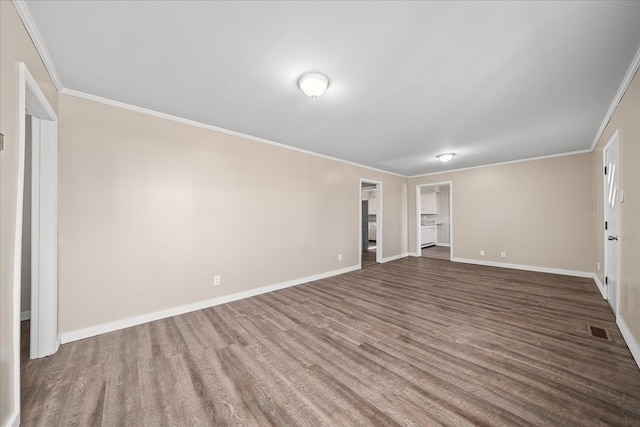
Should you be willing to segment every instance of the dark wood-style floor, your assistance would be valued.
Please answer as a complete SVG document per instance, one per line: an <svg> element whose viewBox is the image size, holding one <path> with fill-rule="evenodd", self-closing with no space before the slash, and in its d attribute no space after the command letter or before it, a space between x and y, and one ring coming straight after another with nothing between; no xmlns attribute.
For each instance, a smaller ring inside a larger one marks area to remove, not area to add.
<svg viewBox="0 0 640 427"><path fill-rule="evenodd" d="M442 246L430 246L421 249L421 256L431 258L445 260L450 260L450 248Z"/></svg>
<svg viewBox="0 0 640 427"><path fill-rule="evenodd" d="M592 280L455 263L435 259L410 257L335 277L63 345L55 356L22 363L22 421L25 426L135 426L139 425L350 426L354 425L547 426L640 425L640 372L622 338L607 303L601 298ZM612 340L593 337L587 333L588 324L606 329Z"/></svg>
<svg viewBox="0 0 640 427"><path fill-rule="evenodd" d="M366 251L363 251L361 255L361 267L363 268L367 268L369 267L377 264L376 257L376 249L374 248L375 249L370 249Z"/></svg>

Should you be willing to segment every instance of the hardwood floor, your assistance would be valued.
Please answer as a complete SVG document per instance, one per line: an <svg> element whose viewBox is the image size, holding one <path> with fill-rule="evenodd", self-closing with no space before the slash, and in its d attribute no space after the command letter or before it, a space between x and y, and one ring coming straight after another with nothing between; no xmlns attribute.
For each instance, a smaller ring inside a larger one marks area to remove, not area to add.
<svg viewBox="0 0 640 427"><path fill-rule="evenodd" d="M136 426L140 425L219 426L230 425L261 426L269 425L478 426L640 425L640 373L615 324L613 314L590 279L468 265L433 259L411 257L319 281L63 345L56 355L22 364L22 425ZM588 324L606 329L611 340L589 336Z"/></svg>
<svg viewBox="0 0 640 427"><path fill-rule="evenodd" d="M421 249L421 256L431 258L445 260L450 260L450 248L442 246L432 246L426 247Z"/></svg>
<svg viewBox="0 0 640 427"><path fill-rule="evenodd" d="M376 251L374 248L373 250L369 250L361 253L361 267L363 268L367 268L369 267L377 264L376 259Z"/></svg>

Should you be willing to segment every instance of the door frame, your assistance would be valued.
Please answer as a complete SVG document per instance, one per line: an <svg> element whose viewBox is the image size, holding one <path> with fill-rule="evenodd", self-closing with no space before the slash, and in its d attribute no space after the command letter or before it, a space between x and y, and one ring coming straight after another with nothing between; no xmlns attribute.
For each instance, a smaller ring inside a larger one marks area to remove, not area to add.
<svg viewBox="0 0 640 427"><path fill-rule="evenodd" d="M620 261L621 257L620 222L620 207L615 208L615 217L618 240L617 241L618 248L617 252L616 269L616 300L614 309L616 318L618 316L620 305L620 275L621 265ZM614 133L603 149L602 153L603 171L607 163L607 157L606 152L614 143L617 147L617 157L616 161L618 181L618 189L620 182L619 178L621 175L620 159L619 128ZM604 261L603 265L604 277L608 277L607 249L609 232L603 228L603 247ZM603 174L603 215L604 221L608 221L607 215L607 175ZM609 285L605 279L604 290L605 299L609 300ZM616 195L616 199L615 203L619 205L619 195Z"/></svg>
<svg viewBox="0 0 640 427"><path fill-rule="evenodd" d="M57 295L57 186L58 167L57 163L58 125L57 115L25 64L19 63L19 93L18 106L19 110L18 167L16 218L14 241L13 296L13 314L14 324L13 339L14 373L14 398L19 411L20 402L20 319L22 243L26 134L26 114L28 113L39 120L40 139L33 138L33 147L39 146L39 163L32 165L32 185L37 191L32 200L32 222L37 219L36 230L32 228L32 261L35 250L37 260L32 267L32 300L36 297L37 307L31 307L31 334L36 334L38 347L37 358L56 353L61 341L57 325L58 304ZM39 276L45 280L33 280L33 268L37 268Z"/></svg>
<svg viewBox="0 0 640 427"><path fill-rule="evenodd" d="M359 214L358 219L358 225L361 224L362 216L362 201L361 197L363 184L374 184L376 187L376 263L382 263L383 257L382 251L383 247L383 224L382 220L383 216L382 189L383 183L380 181L362 178L360 178L358 197L358 210ZM358 247L361 251L358 253L359 267L362 268L362 227L359 225L359 240Z"/></svg>
<svg viewBox="0 0 640 427"><path fill-rule="evenodd" d="M420 229L421 221L421 190L422 188L438 186L449 186L449 211L450 255L450 260L454 260L454 241L453 237L454 235L453 212L453 181L442 181L444 182L439 182L416 185L416 217L415 215L416 223L415 233L416 239L416 256L421 257L421 244L420 240L421 228Z"/></svg>

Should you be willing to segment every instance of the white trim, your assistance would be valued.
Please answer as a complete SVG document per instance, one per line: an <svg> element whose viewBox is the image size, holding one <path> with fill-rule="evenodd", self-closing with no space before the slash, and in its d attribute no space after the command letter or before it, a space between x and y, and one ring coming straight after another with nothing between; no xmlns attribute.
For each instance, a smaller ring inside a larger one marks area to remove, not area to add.
<svg viewBox="0 0 640 427"><path fill-rule="evenodd" d="M18 414L18 423L20 411L20 319L22 240L22 228L24 189L25 145L26 133L26 115L27 107L34 116L46 120L50 120L57 123L57 116L25 64L21 62L19 66L19 81L18 102L19 122L18 145L18 160L16 206L16 215L14 239L13 306L12 316L14 320L13 337L13 386L14 412ZM57 299L54 306L57 311ZM55 134L57 139L57 126ZM55 243L57 249L57 236Z"/></svg>
<svg viewBox="0 0 640 427"><path fill-rule="evenodd" d="M441 247L449 247L452 245L449 243L436 243L436 245L434 246Z"/></svg>
<svg viewBox="0 0 640 427"><path fill-rule="evenodd" d="M618 170L617 175L621 176L620 148L619 139L619 129L617 129L602 150L602 168L601 170L603 182L603 192L602 196L603 202L603 216L605 221L612 221L607 216L608 206L607 195L607 176L602 172L607 163L607 151L612 145L616 144L616 165ZM615 316L619 313L620 301L620 287L621 279L620 275L621 269L621 252L622 246L620 243L621 227L620 229L621 219L620 206L614 213L616 223L618 239L618 244L616 264L616 286L617 284L616 295L615 308L613 308ZM603 261L604 259L603 272L604 276L607 277L607 261L608 231L602 228L603 238ZM606 293L604 298L608 300L608 294L609 286L607 283L604 288ZM618 189L621 180L618 178ZM614 202L618 205L618 199Z"/></svg>
<svg viewBox="0 0 640 427"><path fill-rule="evenodd" d="M38 357L39 351L40 339L40 295L39 291L40 277L40 196L40 142L41 138L40 131L40 119L32 115L31 120L31 148L32 155L31 160L32 166L31 189L32 195L31 204L31 270L30 291L31 299L30 306L33 310L33 314L30 329L30 339L29 354L30 359L34 359Z"/></svg>
<svg viewBox="0 0 640 427"><path fill-rule="evenodd" d="M622 99L633 79L633 78L640 67L640 47L635 55L635 56L631 63L623 80L620 85L616 94L613 99L600 127L596 134L590 150L593 151L597 145L614 113Z"/></svg>
<svg viewBox="0 0 640 427"><path fill-rule="evenodd" d="M32 312L30 336L30 359L48 356L56 352L57 328L57 251L58 239L57 226L58 174L57 121L33 116L31 120L32 175L31 184L32 197L31 202L31 306ZM38 109L38 105L29 109L33 111ZM28 107L30 101L27 97Z"/></svg>
<svg viewBox="0 0 640 427"><path fill-rule="evenodd" d="M415 257L420 257L421 255L421 253L410 252L409 251L408 256Z"/></svg>
<svg viewBox="0 0 640 427"><path fill-rule="evenodd" d="M542 160L573 155L583 154L592 152L591 148L575 151L541 156L528 158L519 159L501 162L487 164L467 167L466 168L452 169L433 172L417 175L408 176L408 178L417 178L430 176L464 171L482 168L514 164L525 162Z"/></svg>
<svg viewBox="0 0 640 427"><path fill-rule="evenodd" d="M421 218L422 202L421 191L422 185L416 185L415 190L415 214L416 230L415 234L416 238L416 245L415 249L417 253L421 254L422 245L421 242Z"/></svg>
<svg viewBox="0 0 640 427"><path fill-rule="evenodd" d="M587 278L593 278L593 273L591 272L552 268L535 266L505 263L462 258L456 258L452 257L451 261L458 262L479 265L504 268L529 271L564 275Z"/></svg>
<svg viewBox="0 0 640 427"><path fill-rule="evenodd" d="M20 313L20 321L30 320L31 316L31 311L29 310L27 310Z"/></svg>
<svg viewBox="0 0 640 427"><path fill-rule="evenodd" d="M20 315L21 283L22 241L23 219L25 152L26 124L26 99L27 85L26 81L28 72L24 64L20 62L19 71L19 89L18 100L19 122L18 147L18 161L15 224L13 254L13 299L12 316L14 320L13 331L13 406L13 413L19 417L20 409L20 325L19 317Z"/></svg>
<svg viewBox="0 0 640 427"><path fill-rule="evenodd" d="M405 252L400 254L385 258L381 260L381 263L385 263L389 262L409 256L409 253Z"/></svg>
<svg viewBox="0 0 640 427"><path fill-rule="evenodd" d="M354 265L349 267L291 280L246 291L236 293L181 306L116 321L68 332L61 334L61 341L63 344L122 329L150 322L219 305L267 293L346 273L360 269L360 265Z"/></svg>
<svg viewBox="0 0 640 427"><path fill-rule="evenodd" d="M607 299L607 295L605 287L601 281L596 273L593 273L593 279L597 287L600 292L602 297L606 300Z"/></svg>
<svg viewBox="0 0 640 427"><path fill-rule="evenodd" d="M640 345L634 336L626 323L622 317L618 315L616 318L616 322L625 341L635 361L640 369Z"/></svg>
<svg viewBox="0 0 640 427"><path fill-rule="evenodd" d="M376 249L376 261L379 263L383 263L383 252L384 250L383 233L383 183L380 181L376 181Z"/></svg>
<svg viewBox="0 0 640 427"><path fill-rule="evenodd" d="M41 36L24 0L13 0L13 3L16 9L44 64L56 88L59 93L63 88L63 86L50 55Z"/></svg>
<svg viewBox="0 0 640 427"><path fill-rule="evenodd" d="M14 411L9 418L7 422L7 427L19 427L20 423L20 411L18 410L19 411Z"/></svg>
<svg viewBox="0 0 640 427"><path fill-rule="evenodd" d="M24 152L26 137L24 130L26 124L25 113L27 109L32 115L32 211L31 234L32 238L31 305L31 334L30 358L49 356L58 350L57 313L57 176L57 148L58 126L56 114L42 91L24 63L20 63L20 85L24 87L19 103L21 133L19 143ZM24 187L24 170L19 185ZM20 286L15 290L20 296Z"/></svg>
<svg viewBox="0 0 640 427"><path fill-rule="evenodd" d="M280 143L259 137L238 132L222 128L196 121L136 106L65 88L59 93L66 95L72 96L98 103L139 113L188 125L225 134L250 140L297 152L322 158L390 175L406 178L408 176L388 171L334 157L303 149L293 146Z"/></svg>

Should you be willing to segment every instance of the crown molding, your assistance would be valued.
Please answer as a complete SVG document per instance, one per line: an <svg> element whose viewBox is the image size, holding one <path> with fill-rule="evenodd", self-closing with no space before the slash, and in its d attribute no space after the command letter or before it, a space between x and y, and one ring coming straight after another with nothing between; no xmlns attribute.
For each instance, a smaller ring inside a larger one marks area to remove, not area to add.
<svg viewBox="0 0 640 427"><path fill-rule="evenodd" d="M24 0L13 0L13 3L20 17L42 60L58 92L62 90L63 86L50 55L39 32Z"/></svg>
<svg viewBox="0 0 640 427"><path fill-rule="evenodd" d="M594 150L591 149L586 149L575 151L555 154L514 160L467 167L465 168L452 169L410 176L407 178L418 178L422 177L452 173L482 168L483 168L513 164L525 162L542 160L560 157L590 153Z"/></svg>
<svg viewBox="0 0 640 427"><path fill-rule="evenodd" d="M62 94L76 97L98 103L147 115L184 124L209 130L266 144L293 151L326 159L389 175L397 176L403 178L407 178L407 176L361 164L299 148L258 137L222 128L196 121L124 103L74 90L64 88L59 92Z"/></svg>
<svg viewBox="0 0 640 427"><path fill-rule="evenodd" d="M634 58L630 65L624 78L620 85L616 94L605 116L601 125L596 134L593 142L590 151L594 151L607 126L635 75L640 67L640 47L636 53Z"/></svg>

